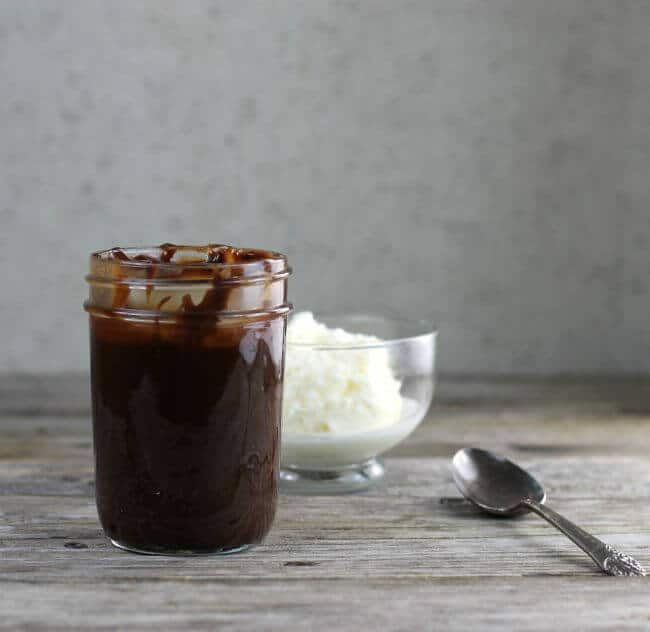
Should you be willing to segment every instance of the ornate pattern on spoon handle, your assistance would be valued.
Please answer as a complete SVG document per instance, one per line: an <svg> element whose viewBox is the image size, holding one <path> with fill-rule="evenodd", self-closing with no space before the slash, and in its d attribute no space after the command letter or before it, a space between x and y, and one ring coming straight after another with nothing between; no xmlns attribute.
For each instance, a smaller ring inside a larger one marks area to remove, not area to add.
<svg viewBox="0 0 650 632"><path fill-rule="evenodd" d="M647 575L645 569L633 558L618 551L609 545L605 544L605 548L608 555L605 559L603 565L605 571L611 575L620 576L634 576L636 575L643 576Z"/></svg>

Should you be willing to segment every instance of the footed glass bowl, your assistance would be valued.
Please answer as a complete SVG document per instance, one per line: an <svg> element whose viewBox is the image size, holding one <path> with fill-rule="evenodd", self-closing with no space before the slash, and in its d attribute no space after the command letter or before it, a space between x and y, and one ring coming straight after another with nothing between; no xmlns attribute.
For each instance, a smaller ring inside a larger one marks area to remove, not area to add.
<svg viewBox="0 0 650 632"><path fill-rule="evenodd" d="M378 456L397 445L413 431L425 416L433 397L436 333L430 323L366 315L317 316L317 320L330 328L340 328L352 333L374 336L375 340L351 343L319 344L287 341L287 365L285 376L280 482L282 491L299 494L337 494L364 490L384 476L384 466Z"/></svg>

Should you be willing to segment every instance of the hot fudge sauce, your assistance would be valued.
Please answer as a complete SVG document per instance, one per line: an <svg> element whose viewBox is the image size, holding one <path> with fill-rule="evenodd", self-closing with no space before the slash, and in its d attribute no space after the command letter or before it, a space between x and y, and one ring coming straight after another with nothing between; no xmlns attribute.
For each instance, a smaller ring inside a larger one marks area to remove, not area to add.
<svg viewBox="0 0 650 632"><path fill-rule="evenodd" d="M117 249L96 253L91 257L90 298L86 305L90 315L91 363L97 506L103 530L117 546L143 552L182 553L209 553L235 550L260 541L270 529L276 508L280 445L280 424L286 316L291 306L286 302L286 281L289 271L285 256L267 251L238 249L227 246L184 247L166 244L157 248Z"/></svg>

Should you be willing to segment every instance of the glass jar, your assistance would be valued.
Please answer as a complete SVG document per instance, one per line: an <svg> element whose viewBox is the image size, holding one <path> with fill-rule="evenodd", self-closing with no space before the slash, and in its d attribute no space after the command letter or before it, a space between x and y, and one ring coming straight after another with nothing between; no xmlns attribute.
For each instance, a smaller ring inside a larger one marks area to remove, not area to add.
<svg viewBox="0 0 650 632"><path fill-rule="evenodd" d="M90 316L91 379L97 508L102 528L115 546L139 553L208 554L238 551L260 541L267 533L275 515L279 469L281 409L286 320L291 307L287 300L287 281L290 271L284 254L216 245L196 247L165 244L158 247L114 249L93 253L90 258L89 299L84 305Z"/></svg>

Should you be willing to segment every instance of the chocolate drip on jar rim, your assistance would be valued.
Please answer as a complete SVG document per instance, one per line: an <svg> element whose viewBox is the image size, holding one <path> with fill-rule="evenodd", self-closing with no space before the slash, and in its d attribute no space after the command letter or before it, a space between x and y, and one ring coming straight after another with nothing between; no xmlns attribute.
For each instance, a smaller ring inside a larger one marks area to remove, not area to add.
<svg viewBox="0 0 650 632"><path fill-rule="evenodd" d="M154 247L125 248L117 247L92 253L90 259L90 273L86 278L91 287L89 299L85 305L86 309L97 315L115 313L135 318L151 318L155 312L157 318L166 318L171 315L198 316L212 314L218 310L223 318L247 313L253 319L256 313L283 313L291 309L285 297L286 279L291 272L284 254L268 250L236 247L220 244L194 246L167 243Z"/></svg>

